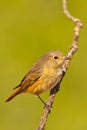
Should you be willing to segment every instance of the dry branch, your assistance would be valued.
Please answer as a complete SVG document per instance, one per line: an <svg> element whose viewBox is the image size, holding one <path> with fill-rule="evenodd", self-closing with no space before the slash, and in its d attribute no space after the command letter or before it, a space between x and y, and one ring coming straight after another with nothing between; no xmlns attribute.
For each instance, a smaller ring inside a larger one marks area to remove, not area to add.
<svg viewBox="0 0 87 130"><path fill-rule="evenodd" d="M69 56L69 60L67 60L64 62L63 69L64 73L62 74L62 78L60 82L60 83L59 83L52 89L48 98L47 104L51 106L52 105L54 101L56 95L59 89L60 85L60 84L65 74L68 67L69 63L71 60L74 54L78 49L77 43L78 43L79 36L80 30L82 27L83 26L81 22L78 18L76 18L70 14L70 13L67 8L67 1L66 0L62 0L63 9L65 16L73 22L75 23L74 34L74 36L71 46L67 55L68 58ZM40 122L38 127L37 130L44 130L45 128L45 127L47 120L49 114L51 110L51 108L50 106L49 111L46 107L44 110L42 117L40 118Z"/></svg>

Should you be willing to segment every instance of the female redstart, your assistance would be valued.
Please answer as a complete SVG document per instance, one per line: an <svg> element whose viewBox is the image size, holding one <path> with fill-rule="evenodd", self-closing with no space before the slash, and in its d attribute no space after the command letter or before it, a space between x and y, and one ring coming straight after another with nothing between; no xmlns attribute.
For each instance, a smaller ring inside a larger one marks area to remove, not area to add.
<svg viewBox="0 0 87 130"><path fill-rule="evenodd" d="M48 52L39 59L32 67L28 73L27 73L18 86L14 87L16 88L13 88L17 90L5 101L7 102L14 98L15 96L21 94L19 93L28 92L38 96L39 98L39 94L40 94L48 90L50 90L61 80L62 74L62 68L63 64L66 59L66 56L65 58L64 54L57 50L53 50Z"/></svg>

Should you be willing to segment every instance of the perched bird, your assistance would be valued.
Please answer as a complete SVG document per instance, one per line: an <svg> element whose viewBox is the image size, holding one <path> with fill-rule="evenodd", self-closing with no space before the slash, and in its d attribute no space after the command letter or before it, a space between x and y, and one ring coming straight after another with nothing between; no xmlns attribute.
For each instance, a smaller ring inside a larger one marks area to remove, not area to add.
<svg viewBox="0 0 87 130"><path fill-rule="evenodd" d="M15 90L16 88L15 92L5 101L7 102L14 98L15 96L20 94L21 93L28 92L26 93L31 93L38 96L41 101L43 102L44 101L40 98L39 94L40 94L48 90L50 90L61 80L62 74L62 70L63 72L62 67L64 62L67 58L64 55L64 54L57 50L54 50L50 51L45 54L34 64L30 70L25 76L22 80L19 85L14 88Z"/></svg>

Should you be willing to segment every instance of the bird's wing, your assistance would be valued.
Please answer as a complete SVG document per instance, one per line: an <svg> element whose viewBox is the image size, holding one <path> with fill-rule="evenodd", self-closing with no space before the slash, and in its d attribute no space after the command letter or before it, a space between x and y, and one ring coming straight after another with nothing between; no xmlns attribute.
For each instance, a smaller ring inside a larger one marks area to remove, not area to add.
<svg viewBox="0 0 87 130"><path fill-rule="evenodd" d="M25 76L22 80L20 84L13 89L15 89L19 87L20 87L21 91L24 91L25 90L33 84L34 84L36 80L37 80L41 77L43 69L43 68L44 67L39 64L35 64L31 69Z"/></svg>

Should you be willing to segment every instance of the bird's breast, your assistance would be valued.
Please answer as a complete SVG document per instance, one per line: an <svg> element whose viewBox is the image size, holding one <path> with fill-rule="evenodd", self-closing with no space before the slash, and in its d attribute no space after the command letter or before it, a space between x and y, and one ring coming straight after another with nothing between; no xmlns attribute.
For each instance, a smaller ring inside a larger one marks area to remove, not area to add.
<svg viewBox="0 0 87 130"><path fill-rule="evenodd" d="M39 94L51 89L60 81L62 74L62 70L60 69L56 70L58 69L54 69L49 67L45 67L43 70L41 77L31 86L28 88L28 92L32 93L36 95L40 95Z"/></svg>

